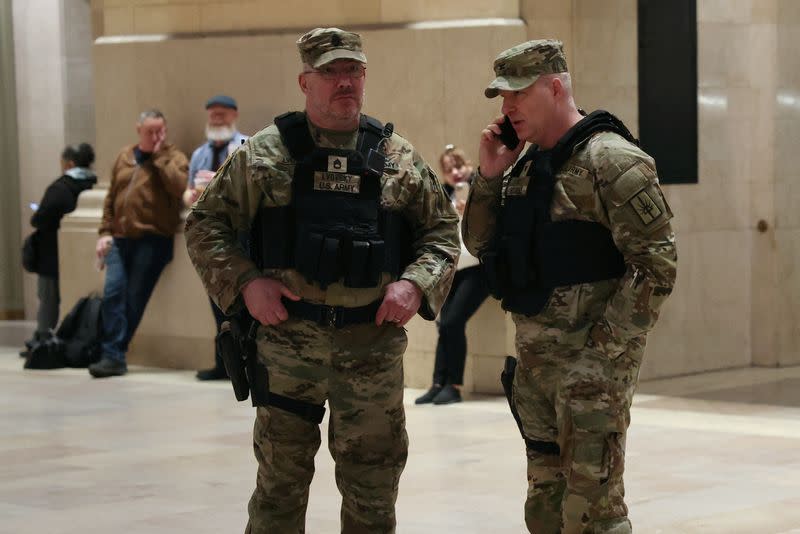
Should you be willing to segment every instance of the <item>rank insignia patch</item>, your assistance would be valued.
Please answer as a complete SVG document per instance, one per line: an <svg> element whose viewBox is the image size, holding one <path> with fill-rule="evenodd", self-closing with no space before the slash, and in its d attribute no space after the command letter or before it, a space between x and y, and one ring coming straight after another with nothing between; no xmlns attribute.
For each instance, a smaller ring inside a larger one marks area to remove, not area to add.
<svg viewBox="0 0 800 534"><path fill-rule="evenodd" d="M328 172L339 173L347 173L347 158L339 156L328 156Z"/></svg>

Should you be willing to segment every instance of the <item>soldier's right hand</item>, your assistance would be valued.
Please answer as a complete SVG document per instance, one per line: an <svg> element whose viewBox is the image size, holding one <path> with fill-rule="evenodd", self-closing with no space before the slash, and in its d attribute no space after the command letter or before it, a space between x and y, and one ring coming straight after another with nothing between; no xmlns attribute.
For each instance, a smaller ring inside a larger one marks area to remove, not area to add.
<svg viewBox="0 0 800 534"><path fill-rule="evenodd" d="M508 149L500 139L501 130L500 125L505 119L504 115L500 115L482 131L480 140L479 151L479 168L481 175L487 178L499 178L517 159L525 146L525 142L520 142L515 150Z"/></svg>
<svg viewBox="0 0 800 534"><path fill-rule="evenodd" d="M288 313L280 298L285 297L295 301L300 300L300 297L291 292L287 287L277 280L269 278L256 278L242 288L242 295L246 306L251 316L263 325L277 325L288 319Z"/></svg>

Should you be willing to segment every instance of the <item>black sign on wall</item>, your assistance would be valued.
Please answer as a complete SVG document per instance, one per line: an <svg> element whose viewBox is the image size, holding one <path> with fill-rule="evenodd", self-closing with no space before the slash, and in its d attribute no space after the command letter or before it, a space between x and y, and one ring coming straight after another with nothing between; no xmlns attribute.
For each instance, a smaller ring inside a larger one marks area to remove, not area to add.
<svg viewBox="0 0 800 534"><path fill-rule="evenodd" d="M660 181L664 183L698 183L697 42L696 0L638 0L638 85L639 107L639 136L643 149L655 158Z"/></svg>

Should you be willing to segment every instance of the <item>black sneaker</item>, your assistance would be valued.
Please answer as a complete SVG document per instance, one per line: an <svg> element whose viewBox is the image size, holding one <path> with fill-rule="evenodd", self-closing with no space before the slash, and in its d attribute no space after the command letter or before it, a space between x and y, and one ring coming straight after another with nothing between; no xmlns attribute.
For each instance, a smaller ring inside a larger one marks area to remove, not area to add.
<svg viewBox="0 0 800 534"><path fill-rule="evenodd" d="M213 368L202 370L197 371L196 378L201 381L220 380L225 380L230 378L224 368L217 367L213 367Z"/></svg>
<svg viewBox="0 0 800 534"><path fill-rule="evenodd" d="M439 393L442 389L442 386L437 385L433 385L425 394L419 397L415 400L415 404L419 405L431 403L433 400Z"/></svg>
<svg viewBox="0 0 800 534"><path fill-rule="evenodd" d="M434 397L432 401L434 405L441 405L461 402L462 398L459 390L452 385L448 384L442 388L440 392Z"/></svg>
<svg viewBox="0 0 800 534"><path fill-rule="evenodd" d="M88 366L89 373L96 378L102 378L114 376L121 376L127 373L127 367L126 362L104 357L101 360Z"/></svg>

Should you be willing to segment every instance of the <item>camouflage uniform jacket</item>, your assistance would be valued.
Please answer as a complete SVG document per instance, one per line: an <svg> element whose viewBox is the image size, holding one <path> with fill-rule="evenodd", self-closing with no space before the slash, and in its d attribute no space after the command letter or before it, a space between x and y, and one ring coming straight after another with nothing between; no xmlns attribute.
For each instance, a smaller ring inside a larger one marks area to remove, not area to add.
<svg viewBox="0 0 800 534"><path fill-rule="evenodd" d="M378 288L350 288L336 282L323 290L315 283L310 283L294 269L267 269L262 274L237 242L237 232L249 232L259 206L272 207L288 205L291 201L295 164L283 142L276 126L271 125L251 138L224 163L209 186L193 207L186 222L186 237L189 254L210 296L224 312L233 313L243 304L238 297L243 287L254 278L265 276L279 280L297 295L310 302L353 307L366 305L382 296L385 285L392 281L385 272ZM382 178L382 204L385 209L402 211L413 229L413 247L416 258L399 277L414 282L423 292L422 315L431 319L437 314L449 290L459 252L458 219L435 174L408 142L396 133L382 145L388 163ZM311 125L310 130L319 147L355 149L358 132L335 132L319 129Z"/></svg>
<svg viewBox="0 0 800 534"><path fill-rule="evenodd" d="M627 270L621 279L556 288L542 312L531 318L515 317L516 322L532 321L540 323L532 332L561 331L560 343L571 348L585 344L614 357L625 351L630 342L644 344L644 336L654 325L662 304L671 292L675 282L677 257L674 234L670 223L672 213L659 186L654 160L634 145L615 133L599 132L575 148L573 154L558 171L550 213L553 221L580 220L600 223L611 231L614 242L624 258ZM507 176L502 179L489 180L481 176L475 181L465 213L462 230L466 248L479 257L493 239L497 222L496 215L501 207L501 191L504 183L512 185L515 177ZM588 315L593 322L583 330L580 323ZM569 334L583 331L584 337L572 338ZM531 346L536 346L536 339L527 339Z"/></svg>

